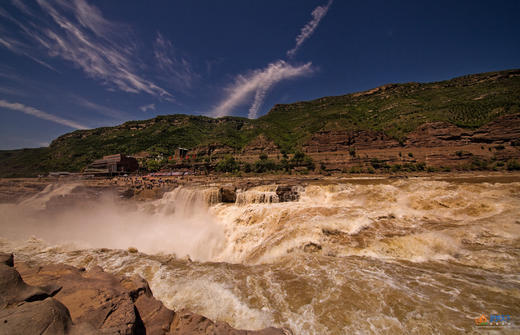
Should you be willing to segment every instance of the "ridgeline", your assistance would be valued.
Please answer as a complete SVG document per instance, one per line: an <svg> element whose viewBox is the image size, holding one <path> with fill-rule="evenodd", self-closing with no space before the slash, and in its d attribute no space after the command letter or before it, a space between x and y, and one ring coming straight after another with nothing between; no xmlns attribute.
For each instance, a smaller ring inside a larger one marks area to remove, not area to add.
<svg viewBox="0 0 520 335"><path fill-rule="evenodd" d="M469 75L441 82L422 83L389 84L368 91L339 96L325 97L310 101L275 105L266 115L254 120L238 117L213 118L178 114L161 116L141 121L130 121L118 126L75 131L61 136L54 140L49 147L41 148L0 151L0 177L12 177L33 176L51 171L80 171L88 164L102 156L117 153L132 155L145 152L148 156L167 156L172 154L177 147L185 147L197 153L197 160L214 159L232 154L239 158L257 156L264 144L267 154L305 152L312 156L315 162L322 162L322 169L342 170L341 166L362 165L371 160L395 162L403 159L401 152L420 152L415 161L428 160L428 154L420 156L429 142L417 140L418 128L422 134L432 129L456 129L461 133L451 140L432 132L432 142L443 140L437 147L458 148L451 153L460 158L470 153L473 158L478 157L471 148L464 152L457 147L476 145L489 156L492 150L482 145L484 143L489 146L506 145L508 150L498 149L502 153L509 153L503 159L517 158L519 135L504 128L509 137L498 139L482 138L480 129L495 122L488 132L501 132L497 127L516 127L520 113L520 70L503 71ZM396 158L384 155L385 143L371 149L370 144L377 140L389 143L388 148ZM364 138L366 143L361 146L355 137ZM337 138L342 136L349 139L339 143ZM372 157L368 154L373 149L379 149ZM367 150L366 156L360 155L360 150Z"/></svg>

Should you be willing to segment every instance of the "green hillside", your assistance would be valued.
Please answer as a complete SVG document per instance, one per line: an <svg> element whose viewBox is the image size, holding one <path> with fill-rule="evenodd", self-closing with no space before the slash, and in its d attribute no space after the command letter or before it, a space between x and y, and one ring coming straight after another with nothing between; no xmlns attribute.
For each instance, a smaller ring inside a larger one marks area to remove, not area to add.
<svg viewBox="0 0 520 335"><path fill-rule="evenodd" d="M212 144L225 145L239 150L259 134L263 134L286 151L295 151L314 133L321 130L379 130L397 139L402 139L419 125L429 121L446 121L465 128L477 128L501 115L520 112L520 70L504 71L470 75L435 83L418 83L392 84L364 92L275 106L268 114L255 120L237 117L226 117L215 119L202 116L168 115L142 121L130 121L118 126L76 131L60 136L46 148L0 151L0 177L33 176L39 173L58 170L79 171L93 160L108 154L118 153L135 154L144 151L149 153L169 155L179 146L190 148Z"/></svg>
<svg viewBox="0 0 520 335"><path fill-rule="evenodd" d="M520 112L520 70L512 70L459 77L455 79L441 82L421 84L417 83L396 84L386 85L370 91L334 97L326 97L310 101L284 105L276 105L269 113L257 120L266 133L279 144L290 148L300 145L313 133L320 130L336 130L340 129L359 130L379 130L399 140L422 124L429 121L445 121L466 128L477 128L501 115Z"/></svg>

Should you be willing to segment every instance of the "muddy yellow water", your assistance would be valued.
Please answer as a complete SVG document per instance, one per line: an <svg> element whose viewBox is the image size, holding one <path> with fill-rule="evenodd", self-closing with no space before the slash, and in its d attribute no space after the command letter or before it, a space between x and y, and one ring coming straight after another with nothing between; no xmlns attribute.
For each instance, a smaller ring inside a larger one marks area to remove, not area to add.
<svg viewBox="0 0 520 335"><path fill-rule="evenodd" d="M146 202L123 201L108 195L96 200L83 199L76 195L73 200L68 199L78 184L50 185L43 191L17 204L1 204L0 251L13 251L17 259L35 262L58 262L87 267L100 265L107 271L122 274L138 274L148 280L155 296L174 309L185 307L214 319L226 321L238 328L257 329L269 326L287 326L297 334L440 334L482 333L486 331L475 326L474 319L482 314L507 314L517 325L520 317L520 182L441 181L425 178L355 183L324 184L295 187L301 198L294 202L278 202L275 185L262 186L238 193L235 205L219 203L218 187L177 188L159 200ZM493 330L498 333L519 331L510 328ZM138 248L138 254L127 251L128 247Z"/></svg>

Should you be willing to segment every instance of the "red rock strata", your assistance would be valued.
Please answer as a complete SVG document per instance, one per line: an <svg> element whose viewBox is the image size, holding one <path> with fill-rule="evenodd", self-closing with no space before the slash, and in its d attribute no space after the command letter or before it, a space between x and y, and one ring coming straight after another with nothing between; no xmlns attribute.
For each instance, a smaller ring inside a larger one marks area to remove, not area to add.
<svg viewBox="0 0 520 335"><path fill-rule="evenodd" d="M328 169L339 170L349 167L368 164L374 158L378 159L389 164L400 164L412 162L424 162L429 166L437 167L442 166L452 167L467 163L474 159L497 160L520 159L520 114L503 116L475 130L464 129L445 122L432 122L423 124L414 131L408 134L406 139L400 142L380 132L370 131L323 131L315 134L303 146L303 151L310 155L316 162L323 162Z"/></svg>

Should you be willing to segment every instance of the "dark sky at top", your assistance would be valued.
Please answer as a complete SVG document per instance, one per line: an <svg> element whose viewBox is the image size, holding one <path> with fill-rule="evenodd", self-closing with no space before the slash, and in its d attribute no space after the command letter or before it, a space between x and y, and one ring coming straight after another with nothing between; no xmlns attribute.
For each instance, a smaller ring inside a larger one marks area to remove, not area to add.
<svg viewBox="0 0 520 335"><path fill-rule="evenodd" d="M520 67L520 1L365 1L329 0L273 1L269 0L111 1L76 0L1 0L0 8L0 149L45 146L59 135L76 129L115 125L130 120L151 118L157 115L181 113L212 116L235 115L255 118L265 114L275 103L286 103L365 90L388 83L438 81L466 74L516 68Z"/></svg>

